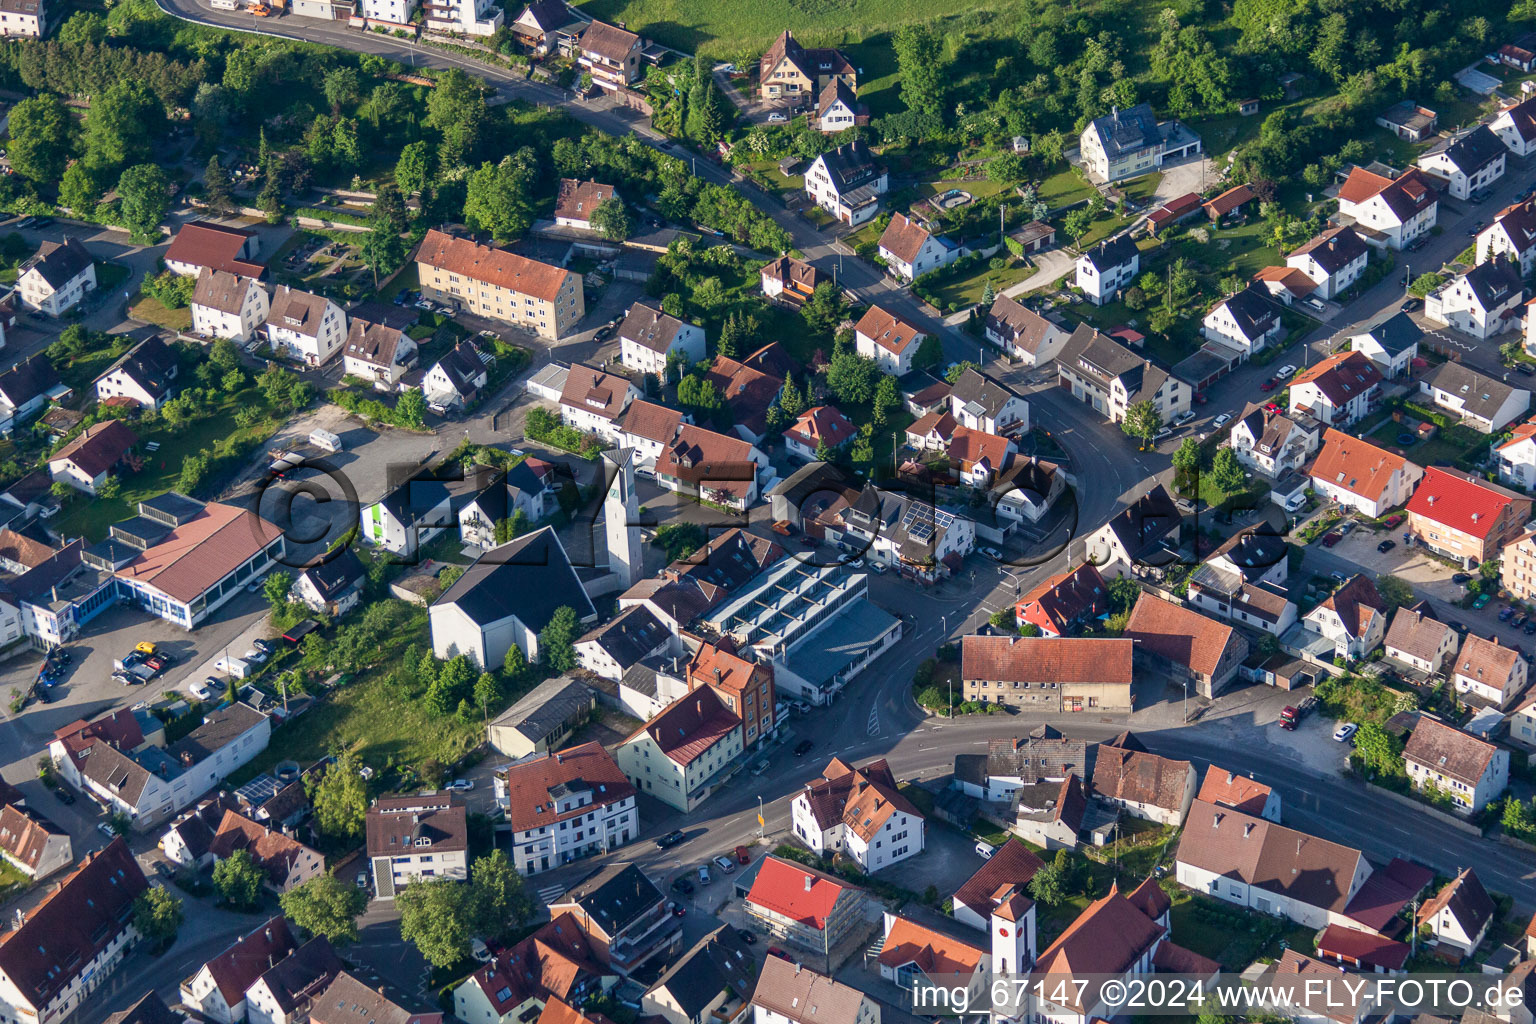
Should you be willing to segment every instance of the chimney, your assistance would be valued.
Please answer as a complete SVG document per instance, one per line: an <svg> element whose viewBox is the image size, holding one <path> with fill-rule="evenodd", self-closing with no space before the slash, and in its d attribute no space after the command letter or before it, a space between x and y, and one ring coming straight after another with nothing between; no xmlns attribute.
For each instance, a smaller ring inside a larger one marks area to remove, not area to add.
<svg viewBox="0 0 1536 1024"><path fill-rule="evenodd" d="M722 682L723 676L722 670L718 666L714 670L715 683L718 685Z"/></svg>
<svg viewBox="0 0 1536 1024"><path fill-rule="evenodd" d="M807 893L811 891L813 884L813 878L808 874L804 876L804 889Z"/></svg>
<svg viewBox="0 0 1536 1024"><path fill-rule="evenodd" d="M1338 240L1336 235L1328 239L1328 247L1330 251L1336 250Z"/></svg>

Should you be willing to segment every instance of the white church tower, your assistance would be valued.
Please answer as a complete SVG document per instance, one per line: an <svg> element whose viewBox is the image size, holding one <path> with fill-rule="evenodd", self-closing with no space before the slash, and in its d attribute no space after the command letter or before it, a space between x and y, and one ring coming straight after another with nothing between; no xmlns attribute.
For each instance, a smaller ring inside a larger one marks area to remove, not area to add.
<svg viewBox="0 0 1536 1024"><path fill-rule="evenodd" d="M619 577L621 590L630 588L643 575L643 550L638 522L638 504L635 487L634 450L625 448L615 448L602 453L605 474L612 473L604 503L604 518L609 570Z"/></svg>
<svg viewBox="0 0 1536 1024"><path fill-rule="evenodd" d="M1034 901L1027 896L1022 886L1010 887L994 895L994 905L989 922L992 978L998 979L1021 975L1030 970L1036 958L1035 939L1036 910Z"/></svg>

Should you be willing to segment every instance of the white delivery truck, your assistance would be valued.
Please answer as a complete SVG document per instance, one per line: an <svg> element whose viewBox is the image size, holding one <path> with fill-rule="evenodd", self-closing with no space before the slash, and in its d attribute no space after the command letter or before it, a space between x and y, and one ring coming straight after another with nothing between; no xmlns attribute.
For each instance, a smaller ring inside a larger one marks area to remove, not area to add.
<svg viewBox="0 0 1536 1024"><path fill-rule="evenodd" d="M244 679L254 668L249 663L242 659L234 657L222 657L215 663L215 671L223 673L236 679Z"/></svg>
<svg viewBox="0 0 1536 1024"><path fill-rule="evenodd" d="M322 429L316 429L308 436L309 443L315 447L330 453L340 453L343 449L343 445L340 437L336 433Z"/></svg>

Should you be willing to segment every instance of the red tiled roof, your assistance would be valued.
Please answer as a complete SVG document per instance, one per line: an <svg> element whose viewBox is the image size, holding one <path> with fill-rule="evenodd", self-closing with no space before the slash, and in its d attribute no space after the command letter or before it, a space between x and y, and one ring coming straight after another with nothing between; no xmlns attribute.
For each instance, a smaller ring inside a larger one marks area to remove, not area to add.
<svg viewBox="0 0 1536 1024"><path fill-rule="evenodd" d="M151 586L179 601L190 603L282 535L278 527L255 513L229 505L213 502L191 520L175 529L116 573L120 578Z"/></svg>
<svg viewBox="0 0 1536 1024"><path fill-rule="evenodd" d="M554 212L556 218L590 221L592 213L600 204L614 196L615 190L613 186L596 182L567 178L561 178Z"/></svg>
<svg viewBox="0 0 1536 1024"><path fill-rule="evenodd" d="M1087 907L1039 957L1033 972L1039 975L1121 975L1140 959L1153 944L1166 935L1167 929L1151 920L1112 885L1110 892ZM1098 986L1091 984L1081 992L1069 985L1068 1008L1083 1011L1100 1003Z"/></svg>
<svg viewBox="0 0 1536 1024"><path fill-rule="evenodd" d="M239 253L249 239L253 237L253 232L201 221L195 221L184 224L162 257L167 261L224 271L242 276L260 278L266 269L262 264L241 258Z"/></svg>
<svg viewBox="0 0 1536 1024"><path fill-rule="evenodd" d="M626 407L625 398L631 387L629 379L578 363L571 365L560 400L562 404L611 420L616 419Z"/></svg>
<svg viewBox="0 0 1536 1024"><path fill-rule="evenodd" d="M35 875L50 838L68 836L39 814L31 813L11 803L0 804L0 850L10 859L25 866Z"/></svg>
<svg viewBox="0 0 1536 1024"><path fill-rule="evenodd" d="M1379 384L1383 378L1372 362L1362 353L1350 350L1326 357L1294 378L1289 386L1294 390L1298 386L1312 384L1336 407L1340 407Z"/></svg>
<svg viewBox="0 0 1536 1024"><path fill-rule="evenodd" d="M1368 633L1371 619L1385 614L1385 606L1372 580L1363 574L1357 573L1318 606L1319 609L1329 609L1337 614L1349 636L1360 637Z"/></svg>
<svg viewBox="0 0 1536 1024"><path fill-rule="evenodd" d="M1509 439L1496 446L1496 450L1502 451L1536 436L1536 420L1531 420L1520 424L1512 429ZM1536 304L1536 298L1531 301Z"/></svg>
<svg viewBox="0 0 1536 1024"><path fill-rule="evenodd" d="M1312 477L1374 501L1382 497L1394 473L1410 465L1404 457L1329 427L1324 434L1324 443L1309 472Z"/></svg>
<svg viewBox="0 0 1536 1024"><path fill-rule="evenodd" d="M470 977L479 987L495 1012L501 1017L529 1000L544 999L550 995L567 999L581 975L599 977L612 973L597 963L584 931L571 912L562 912L551 921L483 967L477 969Z"/></svg>
<svg viewBox="0 0 1536 1024"><path fill-rule="evenodd" d="M1435 466L1429 466L1406 507L1407 511L1473 537L1485 540L1501 520L1501 513L1518 498L1513 493Z"/></svg>
<svg viewBox="0 0 1536 1024"><path fill-rule="evenodd" d="M1469 632L1453 664L1454 673L1504 692L1508 688L1513 678L1520 656L1514 648L1500 644L1497 637L1488 639Z"/></svg>
<svg viewBox="0 0 1536 1024"><path fill-rule="evenodd" d="M858 431L851 422L836 406L820 405L805 410L783 434L798 441L811 449L817 448L821 444L834 449L849 441Z"/></svg>
<svg viewBox="0 0 1536 1024"><path fill-rule="evenodd" d="M245 998L245 991L277 961L281 960L298 947L284 916L276 915L247 935L241 937L231 946L205 965L227 1005L233 1007Z"/></svg>
<svg viewBox="0 0 1536 1024"><path fill-rule="evenodd" d="M655 470L656 475L685 481L716 490L725 491L743 500L755 484L756 471L752 445L738 437L718 433L696 425L683 424L674 440L664 446L656 461Z"/></svg>
<svg viewBox="0 0 1536 1024"><path fill-rule="evenodd" d="M1227 190L1204 204L1206 210L1218 216L1222 216L1233 211L1245 203L1252 201L1256 197L1251 187L1246 183Z"/></svg>
<svg viewBox="0 0 1536 1024"><path fill-rule="evenodd" d="M1296 297L1304 297L1312 293L1317 287L1315 282L1298 268L1286 266L1271 266L1260 269L1252 279L1259 282L1274 282L1279 284Z"/></svg>
<svg viewBox="0 0 1536 1024"><path fill-rule="evenodd" d="M1001 470L1008 456L1011 443L1008 439L982 431L962 426L955 429L947 453L953 462L958 462L965 471L972 466L985 460L992 471Z"/></svg>
<svg viewBox="0 0 1536 1024"><path fill-rule="evenodd" d="M453 237L433 228L426 235L418 248L415 261L545 301L554 301L572 273L562 268L549 265L503 250L479 245L469 239Z"/></svg>
<svg viewBox="0 0 1536 1024"><path fill-rule="evenodd" d="M1141 643L1142 651L1188 667L1199 675L1212 676L1218 671L1222 656L1233 639L1234 628L1186 607L1174 604L1150 593L1143 593L1136 603L1122 634Z"/></svg>
<svg viewBox="0 0 1536 1024"><path fill-rule="evenodd" d="M591 811L592 807L612 804L634 796L636 790L612 757L598 742L588 742L562 751L547 753L509 765L504 770L508 799L504 804L507 820L514 833L550 825L571 817L579 817ZM550 791L557 786L578 781L586 784L592 790L592 802L562 813L555 810Z"/></svg>
<svg viewBox="0 0 1536 1024"><path fill-rule="evenodd" d="M923 337L923 331L876 305L868 309L856 326L856 332L869 338L876 344L898 356Z"/></svg>
<svg viewBox="0 0 1536 1024"><path fill-rule="evenodd" d="M878 245L905 263L912 263L920 253L923 246L931 237L930 232L904 214L896 213L892 217L887 227L879 240Z"/></svg>
<svg viewBox="0 0 1536 1024"><path fill-rule="evenodd" d="M296 864L309 857L317 875L323 867L323 858L321 854L279 831L272 830L232 810L227 809L210 845L210 852L221 860L240 850L248 852L253 860L268 873L275 885L281 887L287 882Z"/></svg>
<svg viewBox="0 0 1536 1024"><path fill-rule="evenodd" d="M1182 807L1186 799L1191 766L1189 762L1172 760L1147 752L1100 744L1092 776L1092 790L1101 797L1148 805L1166 810L1176 810Z"/></svg>
<svg viewBox="0 0 1536 1024"><path fill-rule="evenodd" d="M1131 683L1133 641L1127 638L1037 638L967 635L962 638L961 671L963 680L1016 681L1049 681L1061 683Z"/></svg>
<svg viewBox="0 0 1536 1024"><path fill-rule="evenodd" d="M683 415L681 411L643 400L636 400L631 402L623 420L622 429L627 433L650 440L665 443L675 436L683 421Z"/></svg>
<svg viewBox="0 0 1536 1024"><path fill-rule="evenodd" d="M1378 966L1391 971L1401 970L1411 951L1408 945L1374 933L1330 923L1317 939L1316 948L1319 956L1345 960L1357 965Z"/></svg>
<svg viewBox="0 0 1536 1024"><path fill-rule="evenodd" d="M747 897L748 902L819 930L824 929L838 899L848 888L833 877L771 855L764 859Z"/></svg>
<svg viewBox="0 0 1536 1024"><path fill-rule="evenodd" d="M1271 787L1213 764L1207 769L1197 798L1210 803L1222 805L1257 817L1261 816L1272 791Z"/></svg>
<svg viewBox="0 0 1536 1024"><path fill-rule="evenodd" d="M1094 564L1085 562L1070 572L1050 576L1020 598L1014 611L1019 624L1029 622L1059 636L1076 620L1108 611L1107 585Z"/></svg>
<svg viewBox="0 0 1536 1024"><path fill-rule="evenodd" d="M729 709L711 688L698 688L686 697L675 701L625 739L626 743L645 733L652 739L665 755L679 764L687 766L734 730L741 728L741 718Z"/></svg>
<svg viewBox="0 0 1536 1024"><path fill-rule="evenodd" d="M928 975L972 974L989 955L981 949L923 926L905 917L894 916L878 959L882 966L900 968L909 964L914 965Z"/></svg>
<svg viewBox="0 0 1536 1024"><path fill-rule="evenodd" d="M984 917L988 916L1005 889L1009 898L1013 890L1024 891L1033 876L1044 867L1044 862L1017 838L1011 837L995 850L991 856L954 894L953 899L956 906L964 905Z"/></svg>

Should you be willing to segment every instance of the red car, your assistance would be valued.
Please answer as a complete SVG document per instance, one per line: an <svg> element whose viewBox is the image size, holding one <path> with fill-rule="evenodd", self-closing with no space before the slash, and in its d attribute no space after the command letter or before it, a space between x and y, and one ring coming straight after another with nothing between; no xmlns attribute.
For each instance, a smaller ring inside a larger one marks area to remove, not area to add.
<svg viewBox="0 0 1536 1024"><path fill-rule="evenodd" d="M1273 376L1260 384L1260 391L1267 392L1274 390L1277 385L1277 381Z"/></svg>
<svg viewBox="0 0 1536 1024"><path fill-rule="evenodd" d="M1342 535L1336 531L1332 531L1325 535L1322 542L1324 547L1330 548L1336 545L1342 539Z"/></svg>
<svg viewBox="0 0 1536 1024"><path fill-rule="evenodd" d="M1194 393L1193 400L1196 404L1203 405L1208 402L1208 397L1206 393L1202 391Z"/></svg>
<svg viewBox="0 0 1536 1024"><path fill-rule="evenodd" d="M1271 402L1264 407L1266 412L1273 414L1278 414L1282 411L1280 406L1278 404Z"/></svg>
<svg viewBox="0 0 1536 1024"><path fill-rule="evenodd" d="M1403 514L1395 514L1384 520L1384 526L1388 529L1394 529L1405 520Z"/></svg>
<svg viewBox="0 0 1536 1024"><path fill-rule="evenodd" d="M739 864L746 865L750 863L750 858L748 849L744 846L737 845L734 850L734 854Z"/></svg>

